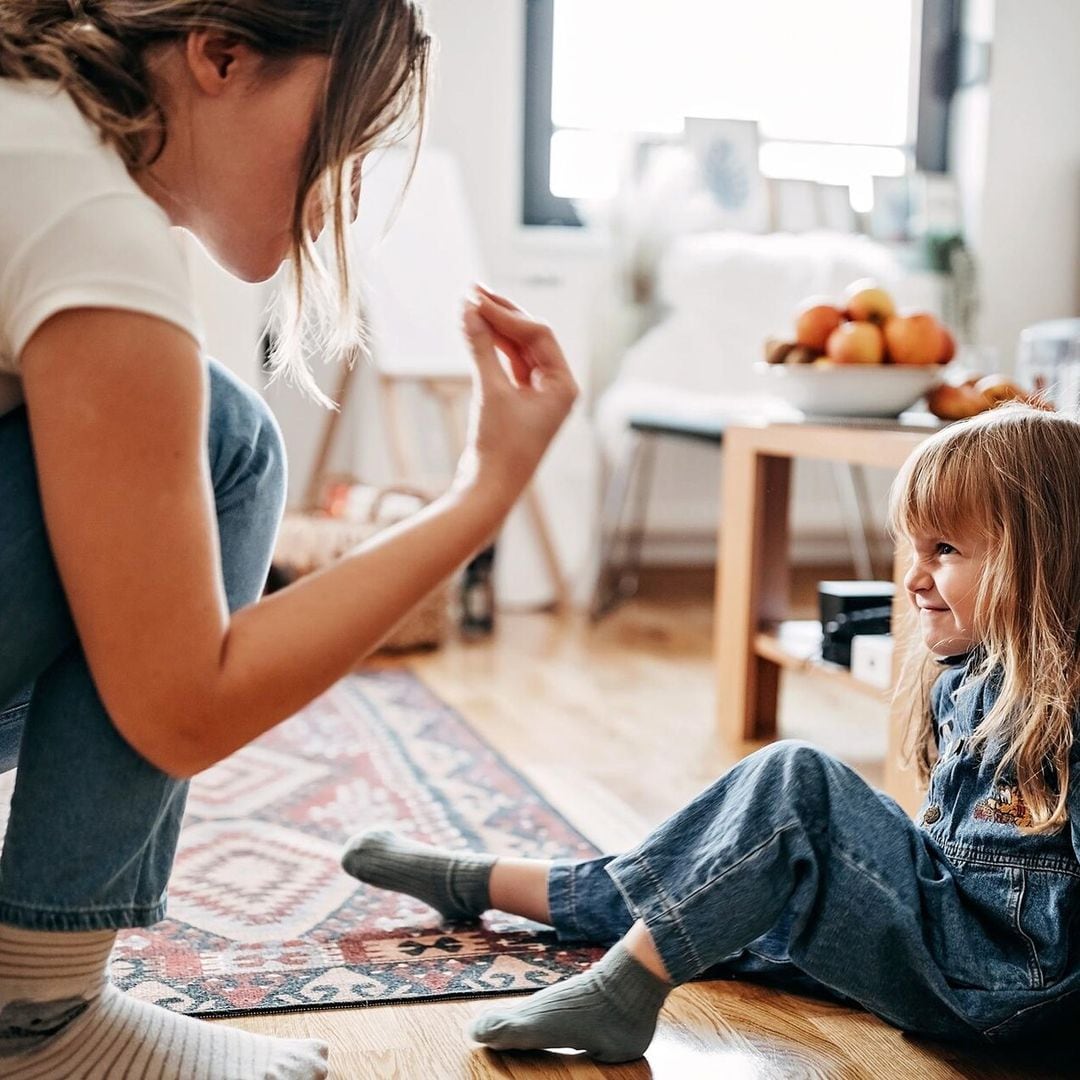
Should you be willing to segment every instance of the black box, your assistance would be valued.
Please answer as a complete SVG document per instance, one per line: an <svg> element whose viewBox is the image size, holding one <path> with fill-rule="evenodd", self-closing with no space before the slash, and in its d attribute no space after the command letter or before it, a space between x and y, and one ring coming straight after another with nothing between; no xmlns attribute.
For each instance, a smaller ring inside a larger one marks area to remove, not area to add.
<svg viewBox="0 0 1080 1080"><path fill-rule="evenodd" d="M890 632L890 616L895 587L891 581L824 581L818 585L820 614L822 629L822 659L850 668L851 658L851 638L856 634L886 634Z"/></svg>

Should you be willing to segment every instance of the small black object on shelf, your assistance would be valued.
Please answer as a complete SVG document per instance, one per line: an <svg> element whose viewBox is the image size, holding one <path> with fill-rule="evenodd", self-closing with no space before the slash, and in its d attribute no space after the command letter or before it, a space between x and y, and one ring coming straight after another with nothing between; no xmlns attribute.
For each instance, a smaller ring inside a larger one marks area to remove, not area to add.
<svg viewBox="0 0 1080 1080"><path fill-rule="evenodd" d="M856 635L884 635L890 633L891 605L878 608L865 609L848 614L842 613L823 626L822 659L850 668L851 662L852 638Z"/></svg>
<svg viewBox="0 0 1080 1080"><path fill-rule="evenodd" d="M465 567L461 584L461 630L466 636L477 637L489 634L494 630L494 610L495 606L493 572L496 545L492 544L478 553Z"/></svg>
<svg viewBox="0 0 1080 1080"><path fill-rule="evenodd" d="M826 581L818 584L819 601L822 630L822 659L849 668L851 663L851 639L857 634L888 634L890 630L892 601L895 591L894 583L887 581Z"/></svg>

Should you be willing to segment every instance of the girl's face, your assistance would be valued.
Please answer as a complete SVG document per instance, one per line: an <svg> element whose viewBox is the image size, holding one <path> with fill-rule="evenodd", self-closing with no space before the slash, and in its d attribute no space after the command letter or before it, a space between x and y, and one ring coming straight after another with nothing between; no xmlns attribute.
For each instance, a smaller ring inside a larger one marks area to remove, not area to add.
<svg viewBox="0 0 1080 1080"><path fill-rule="evenodd" d="M219 34L199 32L167 50L154 66L169 136L158 160L135 179L166 211L173 223L191 229L223 267L244 281L262 281L272 276L290 253L293 212L304 154L322 97L329 62L325 56L302 56L269 73L261 57L249 48ZM321 226L323 214L316 207L309 227L316 233Z"/></svg>
<svg viewBox="0 0 1080 1080"><path fill-rule="evenodd" d="M935 656L945 657L963 654L978 644L974 623L976 597L987 552L985 540L957 533L947 536L916 534L909 536L912 552L912 563L903 581L910 601L917 611L923 641Z"/></svg>

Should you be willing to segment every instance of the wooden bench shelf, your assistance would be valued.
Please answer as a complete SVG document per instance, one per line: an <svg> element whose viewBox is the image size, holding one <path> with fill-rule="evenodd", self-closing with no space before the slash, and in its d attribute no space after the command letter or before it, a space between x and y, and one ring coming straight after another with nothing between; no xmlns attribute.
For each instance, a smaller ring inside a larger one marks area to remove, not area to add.
<svg viewBox="0 0 1080 1080"><path fill-rule="evenodd" d="M856 689L879 700L885 700L888 692L854 677L846 667L821 659L821 637L820 624L814 621L792 620L779 623L764 624L753 639L754 654L787 670L797 670Z"/></svg>

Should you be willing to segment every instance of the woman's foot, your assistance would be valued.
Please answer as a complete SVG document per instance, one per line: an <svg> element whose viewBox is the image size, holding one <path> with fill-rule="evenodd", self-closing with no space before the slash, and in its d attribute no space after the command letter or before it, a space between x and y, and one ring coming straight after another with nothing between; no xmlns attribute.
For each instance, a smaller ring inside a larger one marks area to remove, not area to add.
<svg viewBox="0 0 1080 1080"><path fill-rule="evenodd" d="M109 1080L122 1076L134 1080L322 1080L328 1073L326 1044L312 1040L293 1040L256 1036L241 1030L184 1016L123 994L107 981L108 961L115 935L112 931L71 932L31 931L0 925L0 1074L8 1080L46 1080L63 1077L73 1080Z"/></svg>
<svg viewBox="0 0 1080 1080"><path fill-rule="evenodd" d="M672 987L637 961L620 941L591 970L542 990L514 1009L494 1010L477 1017L468 1029L471 1038L496 1050L536 1050L568 1047L584 1051L598 1061L613 1063L641 1058L653 1038L660 1010Z"/></svg>
<svg viewBox="0 0 1080 1080"><path fill-rule="evenodd" d="M0 1055L0 1074L9 1080L44 1080L60 1076L81 1080L110 1080L122 1076L130 1080L313 1080L325 1080L328 1074L327 1045L314 1040L294 1040L259 1036L225 1025L191 1018L130 997L109 985L93 1002L36 1050L6 1058ZM4 1022L9 1007L0 1012L0 1027Z"/></svg>
<svg viewBox="0 0 1080 1080"><path fill-rule="evenodd" d="M491 907L489 884L496 856L440 849L404 838L385 828L371 828L351 838L342 854L341 863L347 873L365 883L384 889L408 894L435 908L446 920L463 921L475 919Z"/></svg>

